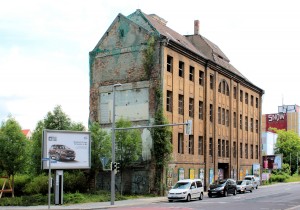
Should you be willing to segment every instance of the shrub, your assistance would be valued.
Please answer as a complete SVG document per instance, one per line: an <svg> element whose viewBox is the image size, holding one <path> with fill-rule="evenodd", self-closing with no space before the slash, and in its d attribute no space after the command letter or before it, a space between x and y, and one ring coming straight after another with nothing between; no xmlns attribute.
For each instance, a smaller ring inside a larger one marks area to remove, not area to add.
<svg viewBox="0 0 300 210"><path fill-rule="evenodd" d="M29 175L23 174L17 174L19 175L15 175L14 180L14 190L15 196L23 195L25 192L25 188L26 184L30 183L31 181L31 177Z"/></svg>
<svg viewBox="0 0 300 210"><path fill-rule="evenodd" d="M64 191L67 193L74 193L79 192L84 193L82 192L87 192L88 187L87 180L84 173L81 171L73 171L72 173L68 172L65 172L64 175Z"/></svg>
<svg viewBox="0 0 300 210"><path fill-rule="evenodd" d="M48 176L44 175L46 174L41 174L41 175L34 177L29 183L25 185L25 189L24 192L31 195L34 194L41 194L46 195L48 192Z"/></svg>
<svg viewBox="0 0 300 210"><path fill-rule="evenodd" d="M286 181L289 177L289 175L285 174L280 174L276 175L272 174L269 180L270 183L275 182L286 182Z"/></svg>

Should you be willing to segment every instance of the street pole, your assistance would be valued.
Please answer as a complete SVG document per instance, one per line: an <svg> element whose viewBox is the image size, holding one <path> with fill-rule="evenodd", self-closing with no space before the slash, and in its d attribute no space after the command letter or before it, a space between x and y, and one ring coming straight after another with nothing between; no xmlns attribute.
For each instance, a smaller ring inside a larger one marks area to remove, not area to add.
<svg viewBox="0 0 300 210"><path fill-rule="evenodd" d="M112 121L112 164L116 163L115 162L115 88L121 86L121 84L114 84L113 87L113 100ZM113 170L111 170L111 205L114 205L115 197L115 169Z"/></svg>
<svg viewBox="0 0 300 210"><path fill-rule="evenodd" d="M48 185L48 209L50 209L51 197L51 187L52 183L51 170L51 157L49 154L49 172L48 177L49 175L48 182L49 182Z"/></svg>

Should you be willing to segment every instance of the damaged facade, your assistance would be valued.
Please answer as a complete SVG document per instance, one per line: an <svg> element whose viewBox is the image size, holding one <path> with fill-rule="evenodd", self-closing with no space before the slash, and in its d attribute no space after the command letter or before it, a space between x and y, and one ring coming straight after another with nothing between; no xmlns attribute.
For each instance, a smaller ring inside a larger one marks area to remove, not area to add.
<svg viewBox="0 0 300 210"><path fill-rule="evenodd" d="M199 22L195 20L194 35L181 35L168 27L165 20L155 15L146 15L140 9L128 16L118 15L90 54L90 122L99 122L102 128L111 128L112 116L112 89L114 84L121 82L122 86L116 88L115 97L116 120L121 117L128 119L135 125L151 125L154 121L154 116L157 104L155 92L158 88L163 94L162 98L164 113L169 123L182 123L193 119L192 135L184 135L184 126L172 126L172 139L173 149L172 158L167 167L164 182L167 187L174 185L178 179L187 178L203 178L206 187L213 180L220 178L228 178L241 179L247 174L253 174L253 164L261 164L261 144L260 140L261 108L263 90L256 86L231 65L229 60L223 52L213 43L199 34ZM130 172L132 179L142 173L143 183L151 188L151 151L153 147L151 133L145 128L141 133L143 141L143 149L142 158L144 166ZM132 192L143 193L148 190L143 188L144 192L135 189L133 184L129 184ZM148 50L150 57L144 53Z"/></svg>

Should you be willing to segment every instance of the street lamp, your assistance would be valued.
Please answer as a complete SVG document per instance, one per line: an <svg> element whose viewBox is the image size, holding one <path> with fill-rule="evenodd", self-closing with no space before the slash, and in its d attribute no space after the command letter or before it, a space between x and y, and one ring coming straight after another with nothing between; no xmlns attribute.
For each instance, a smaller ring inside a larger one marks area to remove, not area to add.
<svg viewBox="0 0 300 210"><path fill-rule="evenodd" d="M116 87L118 87L122 85L120 84L114 84L113 87L113 100L112 123L112 164L116 163L115 162L115 91ZM115 169L112 169L111 172L111 205L114 205L115 195Z"/></svg>

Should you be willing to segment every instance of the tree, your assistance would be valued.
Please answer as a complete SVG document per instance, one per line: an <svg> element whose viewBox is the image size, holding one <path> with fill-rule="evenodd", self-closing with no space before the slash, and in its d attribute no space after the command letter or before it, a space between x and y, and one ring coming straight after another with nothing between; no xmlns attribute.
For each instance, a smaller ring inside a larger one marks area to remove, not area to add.
<svg viewBox="0 0 300 210"><path fill-rule="evenodd" d="M137 161L138 161L141 156L142 152L142 140L140 131L137 129L131 129L129 130L117 130L116 133L116 163L117 161L120 165L121 181L122 184L122 170L127 167L130 166ZM119 128L125 128L132 127L132 123L129 121L122 118L116 122L116 127ZM123 189L121 183L121 194Z"/></svg>
<svg viewBox="0 0 300 210"><path fill-rule="evenodd" d="M14 197L14 175L17 173L22 171L25 165L26 157L25 152L27 140L25 136L22 132L21 127L15 119L10 116L7 121L2 123L0 130L0 146L1 150L0 155L0 166L7 174L10 178L12 175L12 197Z"/></svg>
<svg viewBox="0 0 300 210"><path fill-rule="evenodd" d="M107 134L107 132L100 128L100 127L99 123L95 122L93 122L90 127L91 137L92 142L91 143L91 161L90 180L95 180L93 184L95 185L93 187L95 190L96 186L96 180L97 174L99 170L104 168L105 166L102 165L100 159L101 157L105 157L109 159L111 158L111 139L110 135Z"/></svg>
<svg viewBox="0 0 300 210"><path fill-rule="evenodd" d="M281 130L274 129L278 135L275 151L276 154L283 154L283 163L291 164L291 170L292 174L296 172L297 170L296 165L297 167L297 156L299 152L300 154L300 137L294 131L290 130L289 131Z"/></svg>

